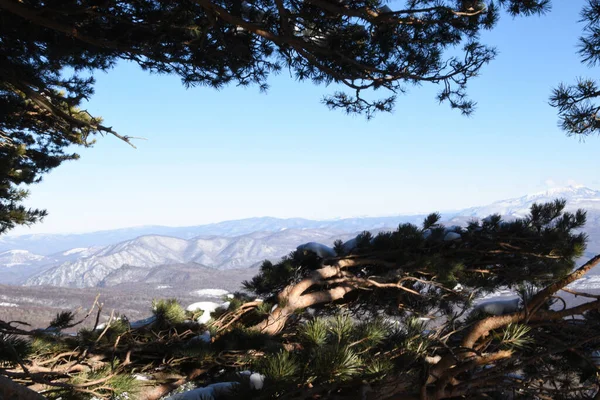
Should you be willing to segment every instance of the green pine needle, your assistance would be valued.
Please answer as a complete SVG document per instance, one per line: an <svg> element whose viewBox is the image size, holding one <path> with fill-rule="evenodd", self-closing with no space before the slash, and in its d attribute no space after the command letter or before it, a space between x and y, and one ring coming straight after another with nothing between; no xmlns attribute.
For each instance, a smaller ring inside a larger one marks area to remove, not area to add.
<svg viewBox="0 0 600 400"><path fill-rule="evenodd" d="M162 299L156 300L156 299L152 301L152 306L153 312L156 317L156 323L161 326L171 326L182 323L186 318L186 312L176 299Z"/></svg>

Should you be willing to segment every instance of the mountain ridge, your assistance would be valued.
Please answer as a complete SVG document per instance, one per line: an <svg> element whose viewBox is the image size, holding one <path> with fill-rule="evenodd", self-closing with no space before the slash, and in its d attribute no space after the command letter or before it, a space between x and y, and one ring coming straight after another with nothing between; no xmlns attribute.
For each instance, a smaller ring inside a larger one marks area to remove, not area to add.
<svg viewBox="0 0 600 400"><path fill-rule="evenodd" d="M152 225L75 234L33 234L14 236L0 236L0 252L16 249L26 250L41 255L46 255L67 251L74 248L86 248L94 246L105 246L147 235L170 236L183 239L190 239L200 237L221 236L234 237L261 231L274 231L282 229L324 229L346 232L394 227L401 223L409 222L419 224L426 214L404 214L406 215L356 217L319 220L299 218L256 217L199 225L180 227L173 227ZM600 191L580 186L569 186L561 188L556 188L515 198L497 201L487 205L472 207L454 211L446 211L441 213L447 220L458 216L484 217L490 214L499 213L504 216L523 216L533 201L550 201L558 197L567 198L567 208L572 209L581 207L600 211ZM584 202L584 195L589 197Z"/></svg>
<svg viewBox="0 0 600 400"><path fill-rule="evenodd" d="M0 253L0 283L86 287L102 285L108 279L111 285L137 277L145 276L145 271L163 265L184 264L199 265L217 270L256 267L264 259L277 260L303 243L316 241L329 245L336 239L346 240L365 230L376 231L394 229L399 223L408 222L421 224L423 215L352 218L335 220L281 219L270 217L230 221L193 227L183 227L181 233L185 238L157 233L143 235L103 246L78 247L53 253L47 256L32 253L24 249L13 249ZM480 218L497 213L509 218L525 216L533 202L547 202L559 197L567 199L567 209L572 210L587 205L589 223L585 230L593 238L600 237L600 192L588 188L571 186L499 201L484 206L474 207L443 215L443 221L448 225L463 225L473 218ZM219 227L224 235L212 234L190 235L199 231L208 233L206 226ZM587 255L600 250L600 240L593 239L590 243ZM232 233L251 231L237 236ZM263 229L252 231L256 226Z"/></svg>
<svg viewBox="0 0 600 400"><path fill-rule="evenodd" d="M289 230L274 232L256 232L246 235L230 238L226 237L198 238L189 240L157 235L147 235L102 248L92 255L69 261L47 268L30 276L22 283L27 286L42 285L77 287L93 287L99 285L109 276L113 282L120 269L129 268L134 276L138 276L142 273L139 269L150 269L163 265L193 263L218 270L223 270L254 267L266 259L276 260L293 250L300 243L312 240L318 240L331 244L335 239L342 238L347 239L356 234L341 234L335 231L315 230Z"/></svg>

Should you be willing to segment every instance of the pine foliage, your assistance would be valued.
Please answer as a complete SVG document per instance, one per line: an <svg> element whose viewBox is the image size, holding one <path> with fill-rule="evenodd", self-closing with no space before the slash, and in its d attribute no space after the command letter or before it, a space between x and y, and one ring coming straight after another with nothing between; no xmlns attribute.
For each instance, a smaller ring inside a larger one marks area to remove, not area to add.
<svg viewBox="0 0 600 400"><path fill-rule="evenodd" d="M107 70L123 60L134 62L149 72L178 75L185 86L206 86L219 89L230 84L243 86L254 85L263 91L268 89L270 76L286 69L296 79L326 86L335 84L337 90L321 99L327 107L369 117L393 110L397 97L413 85L434 84L440 88L437 99L467 115L473 112L476 103L468 97L467 85L497 54L496 49L482 41L482 33L495 27L503 10L511 16L546 14L550 8L550 0L501 0L493 2L462 0L406 0L389 5L380 0L356 0L344 5L323 1L262 0L258 1L205 0L170 2L152 0L130 1L3 0L0 4L0 173L0 234L21 224L29 225L39 221L47 214L44 210L30 209L22 204L28 193L23 187L40 181L44 175L64 162L77 159L75 148L92 146L98 135L112 135L132 144L132 137L121 134L82 107L94 92L94 73ZM552 104L558 108L566 132L587 134L597 129L595 98L598 92L593 80L582 80L576 86L559 86L552 98ZM595 64L597 59L598 0L589 0L582 14L586 24L581 42L581 52L584 62Z"/></svg>
<svg viewBox="0 0 600 400"><path fill-rule="evenodd" d="M446 227L439 223L439 214L428 215L421 227L411 224L401 224L394 232L382 232L375 236L365 233L357 237L355 246L349 254L340 255L362 260L359 266L345 269L368 287L367 291L358 291L351 307L356 310L384 312L391 315L401 315L408 310L423 313L436 308L444 308L451 312L453 303L468 304L474 296L492 292L499 287L516 289L526 281L533 285L542 286L569 273L585 249L586 235L580 232L586 221L585 211L564 212L565 201L558 200L547 204L534 204L528 217L505 221L499 216L491 216L482 221L473 221L465 227ZM274 298L287 286L305 278L324 263L334 265L336 260L321 260L313 254L294 252L275 265L267 261L261 267L260 274L244 284L247 289L264 298ZM397 293L398 288L369 285L368 278L381 284L401 282L406 293ZM453 290L459 282L463 288L462 292ZM399 296L405 307L398 309ZM473 296L464 296L467 291Z"/></svg>
<svg viewBox="0 0 600 400"><path fill-rule="evenodd" d="M174 325L182 323L186 318L186 313L182 306L179 303L177 299L157 299L152 301L152 307L153 313L156 318L156 324L162 327Z"/></svg>

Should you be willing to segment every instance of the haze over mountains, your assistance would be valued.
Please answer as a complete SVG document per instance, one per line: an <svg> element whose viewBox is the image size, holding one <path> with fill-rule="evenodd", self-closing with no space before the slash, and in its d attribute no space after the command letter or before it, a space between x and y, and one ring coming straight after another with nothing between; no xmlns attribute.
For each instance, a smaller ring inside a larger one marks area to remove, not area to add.
<svg viewBox="0 0 600 400"><path fill-rule="evenodd" d="M402 222L422 223L423 214L387 217L371 217L318 221L303 219L254 218L192 227L145 227L69 235L32 235L0 237L0 283L74 287L113 286L132 281L159 280L163 270L168 269L172 274L184 276L195 268L209 268L223 270L254 267L266 259L276 260L293 250L300 244L313 241L331 245L335 239L345 240L364 230L375 231L393 229ZM588 210L588 223L585 231L591 236L587 254L600 253L600 191L574 186L492 203L488 205L443 214L443 219L448 224L463 224L474 218L480 218L497 213L509 218L526 216L532 203L552 201L557 198L566 198L568 210L582 208Z"/></svg>

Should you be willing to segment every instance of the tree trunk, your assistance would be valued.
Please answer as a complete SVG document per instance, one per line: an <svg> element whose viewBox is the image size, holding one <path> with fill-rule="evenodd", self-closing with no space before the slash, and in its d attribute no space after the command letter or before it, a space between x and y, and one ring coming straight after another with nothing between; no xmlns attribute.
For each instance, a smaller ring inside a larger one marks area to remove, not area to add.
<svg viewBox="0 0 600 400"><path fill-rule="evenodd" d="M356 288L350 285L345 284L329 289L302 295L299 286L303 286L304 280L290 290L281 292L286 296L280 295L280 303L285 304L284 306L275 308L267 318L252 328L261 332L273 335L278 334L284 327L290 316L298 310L304 309L313 305L331 302L341 299L349 292Z"/></svg>
<svg viewBox="0 0 600 400"><path fill-rule="evenodd" d="M343 270L346 268L364 265L381 265L389 268L396 267L395 263L368 257L337 260L333 265L323 265L323 267L312 272L310 276L297 283L289 285L278 295L279 306L272 311L267 318L251 328L272 335L281 332L290 316L299 310L318 304L328 303L342 299L345 295L361 286L371 286L377 283L367 280L359 279ZM304 294L307 290L324 287L328 288Z"/></svg>

